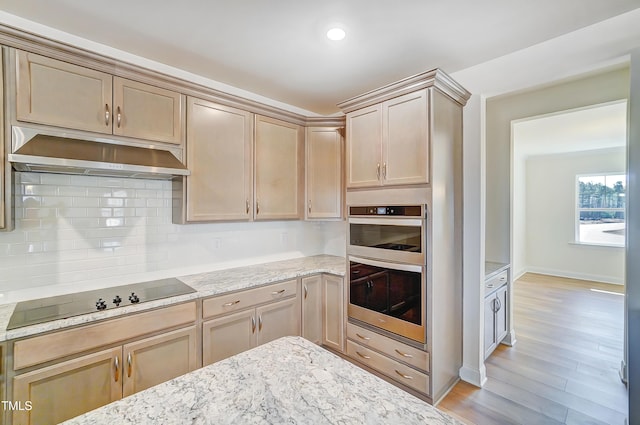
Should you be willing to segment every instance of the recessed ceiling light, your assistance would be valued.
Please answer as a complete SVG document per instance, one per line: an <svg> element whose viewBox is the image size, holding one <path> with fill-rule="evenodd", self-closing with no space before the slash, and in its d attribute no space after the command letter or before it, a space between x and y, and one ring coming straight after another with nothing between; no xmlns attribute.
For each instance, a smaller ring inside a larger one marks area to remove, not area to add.
<svg viewBox="0 0 640 425"><path fill-rule="evenodd" d="M337 41L343 40L345 38L346 34L344 30L336 27L329 30L326 35L330 40Z"/></svg>

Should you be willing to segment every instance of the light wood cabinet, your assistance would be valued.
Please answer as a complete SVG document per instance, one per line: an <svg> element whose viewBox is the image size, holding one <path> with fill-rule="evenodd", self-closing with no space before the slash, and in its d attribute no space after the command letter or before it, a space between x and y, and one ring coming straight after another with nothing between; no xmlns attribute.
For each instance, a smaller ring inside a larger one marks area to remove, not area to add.
<svg viewBox="0 0 640 425"><path fill-rule="evenodd" d="M302 289L302 336L310 341L320 345L323 338L323 305L322 298L323 300L322 275L315 275L307 277L301 279Z"/></svg>
<svg viewBox="0 0 640 425"><path fill-rule="evenodd" d="M57 423L196 369L198 360L197 331L195 324L175 330L176 325L195 322L195 303L191 302L106 321L96 324L25 339L13 343L14 370L17 374L12 379L13 401L22 403L31 402L32 409L13 410L13 424L42 424ZM118 345L100 351L101 347L117 341L123 341ZM168 332L145 337L145 334L162 332L166 328ZM89 354L83 353L98 350Z"/></svg>
<svg viewBox="0 0 640 425"><path fill-rule="evenodd" d="M253 201L253 166L252 162L253 114L244 111L195 98L188 97L186 150L187 154L187 165L192 174L186 178L186 217L188 222L227 220L248 220L252 217L251 208Z"/></svg>
<svg viewBox="0 0 640 425"><path fill-rule="evenodd" d="M257 346L284 336L294 336L300 334L299 316L299 305L296 297L286 299L255 308L223 316L203 323L203 366L219 361Z"/></svg>
<svg viewBox="0 0 640 425"><path fill-rule="evenodd" d="M121 361L116 370L116 359L121 360L122 347L116 347L23 374L13 379L13 401L24 404L29 400L33 406L31 410L17 410L13 412L13 425L24 425L28 424L39 425L56 424L63 421L122 398L122 378Z"/></svg>
<svg viewBox="0 0 640 425"><path fill-rule="evenodd" d="M325 274L306 277L301 280L302 286L302 336L311 341L331 348L340 352L344 352L344 286L342 277Z"/></svg>
<svg viewBox="0 0 640 425"><path fill-rule="evenodd" d="M351 188L414 184L425 184L429 182L429 92L427 88L400 96L381 103L351 112L347 114L347 187Z"/></svg>
<svg viewBox="0 0 640 425"><path fill-rule="evenodd" d="M205 299L203 303L203 319L209 319L202 324L203 365L207 365L234 355L283 336L300 335L300 306L297 289L298 281L294 279L252 289Z"/></svg>
<svg viewBox="0 0 640 425"><path fill-rule="evenodd" d="M303 128L297 125L266 117L256 115L255 120L255 212L254 219L259 220L301 219L303 215L304 171L304 135Z"/></svg>
<svg viewBox="0 0 640 425"><path fill-rule="evenodd" d="M184 139L184 95L157 87L132 81L101 72L31 53L16 50L16 120L79 130L174 144L181 144Z"/></svg>
<svg viewBox="0 0 640 425"><path fill-rule="evenodd" d="M487 358L503 340L507 335L509 330L508 319L509 310L508 299L508 275L506 270L492 280L485 283L485 288L491 289L490 295L485 296L484 305L484 348L485 358ZM494 287L498 287L497 291Z"/></svg>
<svg viewBox="0 0 640 425"><path fill-rule="evenodd" d="M196 326L174 331L137 341L124 345L122 350L123 372L123 396L127 396L195 370L197 366L197 345Z"/></svg>
<svg viewBox="0 0 640 425"><path fill-rule="evenodd" d="M306 133L306 219L322 219L341 218L343 194L342 186L343 154L343 142L339 127L307 127Z"/></svg>
<svg viewBox="0 0 640 425"><path fill-rule="evenodd" d="M345 337L344 322L344 280L342 277L324 274L322 280L322 302L323 306L322 311L322 320L323 324L322 329L323 335L322 340L322 344L335 350L340 352L344 352Z"/></svg>

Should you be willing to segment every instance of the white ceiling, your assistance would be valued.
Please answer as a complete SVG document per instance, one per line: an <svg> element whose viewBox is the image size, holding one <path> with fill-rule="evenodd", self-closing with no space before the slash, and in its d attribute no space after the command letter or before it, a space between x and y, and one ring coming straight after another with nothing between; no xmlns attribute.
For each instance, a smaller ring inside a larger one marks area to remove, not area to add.
<svg viewBox="0 0 640 425"><path fill-rule="evenodd" d="M187 0L176 2L160 2L152 0L49 0L2 0L3 11L74 35L128 52L319 114L337 113L336 103L410 75L438 67L452 73L565 34L640 7L640 0L540 0L536 1L492 0L479 1L461 0L404 0L400 2L385 0L330 0L316 1L294 0L255 1ZM347 31L347 39L338 43L325 39L327 28L338 23Z"/></svg>
<svg viewBox="0 0 640 425"><path fill-rule="evenodd" d="M513 138L518 154L524 156L554 154L586 151L593 150L625 147L627 136L627 102L623 101L584 109L574 110L546 116L533 118L513 123Z"/></svg>

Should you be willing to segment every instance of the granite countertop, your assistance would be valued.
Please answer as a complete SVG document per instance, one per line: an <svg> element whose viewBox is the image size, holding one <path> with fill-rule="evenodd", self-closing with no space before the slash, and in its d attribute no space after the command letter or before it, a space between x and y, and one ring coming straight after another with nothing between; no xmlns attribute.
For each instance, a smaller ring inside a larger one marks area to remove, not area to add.
<svg viewBox="0 0 640 425"><path fill-rule="evenodd" d="M284 337L158 385L64 422L68 425L101 424L272 424L276 423L307 424L462 424L457 420L434 407L301 337Z"/></svg>
<svg viewBox="0 0 640 425"><path fill-rule="evenodd" d="M344 257L325 255L320 255L227 269L210 272L176 277L193 288L198 292L121 307L109 309L102 311L34 325L11 330L7 330L7 326L17 303L0 305L0 342L7 340L35 335L46 332L89 323L188 301L220 294L237 291L290 279L321 273L328 273L341 276L345 275L346 264Z"/></svg>

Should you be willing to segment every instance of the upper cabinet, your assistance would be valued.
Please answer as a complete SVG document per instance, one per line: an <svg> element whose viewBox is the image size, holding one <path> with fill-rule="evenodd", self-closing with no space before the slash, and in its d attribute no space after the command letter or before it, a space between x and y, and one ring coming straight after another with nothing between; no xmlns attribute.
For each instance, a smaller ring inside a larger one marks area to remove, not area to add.
<svg viewBox="0 0 640 425"><path fill-rule="evenodd" d="M358 188L376 188L389 186L422 185L433 184L435 159L433 153L435 138L440 137L443 129L448 131L455 127L455 123L439 119L436 115L443 115L437 110L443 102L439 100L441 96L462 107L471 94L441 70L435 69L399 81L345 101L338 105L346 114L346 185L347 189Z"/></svg>
<svg viewBox="0 0 640 425"><path fill-rule="evenodd" d="M164 89L132 81L101 72L34 54L16 50L16 120L80 130L174 144L182 144L184 129L184 95Z"/></svg>
<svg viewBox="0 0 640 425"><path fill-rule="evenodd" d="M255 120L255 220L301 219L303 217L304 175L304 134L303 127L279 120L256 115Z"/></svg>
<svg viewBox="0 0 640 425"><path fill-rule="evenodd" d="M192 174L186 178L186 222L229 220L248 220L252 218L251 209L253 202L253 174L252 153L253 131L253 114L248 112L195 98L189 97L188 101L186 149L187 153L187 166Z"/></svg>
<svg viewBox="0 0 640 425"><path fill-rule="evenodd" d="M322 219L341 218L343 194L342 185L343 165L343 139L340 133L341 128L335 127L307 127L306 135L306 219Z"/></svg>
<svg viewBox="0 0 640 425"><path fill-rule="evenodd" d="M4 112L3 107L5 103L4 98L4 93L3 52L0 48L0 230L9 230L8 222L8 202L6 202L11 193L11 188L6 184L8 175L7 177L4 172L9 172L10 168L6 162L5 144L4 117Z"/></svg>
<svg viewBox="0 0 640 425"><path fill-rule="evenodd" d="M348 177L347 188L365 187L372 187L384 185L423 184L429 182L429 137L428 126L429 120L427 90L423 89L417 92L397 97L379 104L348 113L347 118L347 161Z"/></svg>

